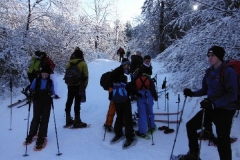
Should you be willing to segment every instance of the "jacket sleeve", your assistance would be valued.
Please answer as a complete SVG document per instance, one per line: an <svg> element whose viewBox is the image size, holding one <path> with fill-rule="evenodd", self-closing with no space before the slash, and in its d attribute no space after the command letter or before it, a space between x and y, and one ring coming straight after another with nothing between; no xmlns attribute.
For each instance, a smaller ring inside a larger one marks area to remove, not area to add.
<svg viewBox="0 0 240 160"><path fill-rule="evenodd" d="M89 78L88 68L87 64L83 61L82 62L82 72L84 83L85 89L87 87Z"/></svg>
<svg viewBox="0 0 240 160"><path fill-rule="evenodd" d="M155 85L152 79L150 81L150 91L155 101L159 100L158 99L158 96Z"/></svg>

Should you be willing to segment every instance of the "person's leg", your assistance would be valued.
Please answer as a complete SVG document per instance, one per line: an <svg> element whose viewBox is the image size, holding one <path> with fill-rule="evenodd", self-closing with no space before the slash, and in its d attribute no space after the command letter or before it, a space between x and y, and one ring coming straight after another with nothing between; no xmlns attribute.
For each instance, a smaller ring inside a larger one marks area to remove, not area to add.
<svg viewBox="0 0 240 160"><path fill-rule="evenodd" d="M218 109L220 110L214 110L214 114L213 121L216 127L217 138L218 142L218 149L220 160L232 160L232 154L230 138L231 129L233 117L235 113L235 111L226 110L222 110Z"/></svg>
<svg viewBox="0 0 240 160"><path fill-rule="evenodd" d="M37 134L38 128L40 124L40 120L42 112L42 107L41 103L38 102L40 101L34 101L33 106L33 116L30 127L29 134L29 135L33 137L34 136Z"/></svg>
<svg viewBox="0 0 240 160"><path fill-rule="evenodd" d="M130 100L128 101L127 102L122 105L124 106L122 106L124 110L123 111L123 115L125 123L125 135L127 140L132 140L134 135L133 123L132 118L132 109Z"/></svg>
<svg viewBox="0 0 240 160"><path fill-rule="evenodd" d="M115 113L115 106L113 102L111 100L110 102L108 112L106 118L105 125L108 126L112 126L113 121Z"/></svg>
<svg viewBox="0 0 240 160"><path fill-rule="evenodd" d="M202 110L198 112L192 119L187 122L186 126L187 130L187 134L189 142L189 148L190 152L194 154L198 154L199 147L198 143L198 139L197 130L200 129L201 129L202 124L203 110Z"/></svg>
<svg viewBox="0 0 240 160"><path fill-rule="evenodd" d="M38 135L38 137L47 137L48 126L50 114L51 108L51 103L48 103L42 106L42 113L40 123Z"/></svg>
<svg viewBox="0 0 240 160"><path fill-rule="evenodd" d="M74 98L74 90L73 92L72 87L68 87L67 100L65 109L66 117L66 124L71 121L71 108Z"/></svg>
<svg viewBox="0 0 240 160"><path fill-rule="evenodd" d="M116 115L117 115L116 120L114 126L114 131L116 135L122 134L123 117L123 112L122 105L117 103L115 103Z"/></svg>
<svg viewBox="0 0 240 160"><path fill-rule="evenodd" d="M146 134L147 128L147 116L146 103L143 101L147 101L143 98L138 98L137 103L139 117L138 120L138 132L141 134Z"/></svg>

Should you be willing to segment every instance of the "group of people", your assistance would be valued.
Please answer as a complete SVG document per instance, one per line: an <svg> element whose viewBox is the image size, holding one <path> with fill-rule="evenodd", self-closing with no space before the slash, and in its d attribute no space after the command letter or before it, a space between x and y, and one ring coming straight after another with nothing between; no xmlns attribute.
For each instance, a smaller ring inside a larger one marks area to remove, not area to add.
<svg viewBox="0 0 240 160"><path fill-rule="evenodd" d="M131 56L131 62L129 59L125 58L122 59L120 66L114 69L111 74L111 84L109 88L109 97L110 103L105 122L104 127L106 130L110 131L114 130L115 135L111 141L112 144L123 138L123 126L125 126L125 134L126 140L124 144L124 148L130 146L135 139L135 135L144 138L147 136L147 133L156 129L156 126L154 122L153 107L154 102L152 101L157 101L158 98L154 83L151 77L152 73L151 58L149 55L142 57L140 51L137 51L136 54ZM114 94L114 88L117 83L121 83L126 90L128 98L121 101L117 101L113 98ZM139 116L138 121L138 130L135 132L133 128L133 123L131 102L133 99L137 101L138 111ZM114 116L116 112L116 118L115 122L114 127L112 127ZM128 82L127 80L127 76L125 75L130 75L132 81Z"/></svg>
<svg viewBox="0 0 240 160"><path fill-rule="evenodd" d="M114 116L116 111L116 118L114 126L114 131L115 135L111 141L113 143L123 138L123 127L125 127L125 134L126 140L123 147L129 147L135 139L135 135L144 138L149 130L152 131L156 129L154 122L153 108L153 104L158 98L153 80L151 78L152 73L151 58L149 55L142 57L141 52L137 51L136 54L131 56L131 61L127 58L122 58L120 65L112 71L112 75L111 84L109 88L109 97L110 103L105 124L104 125L105 129L112 131L112 125ZM213 46L208 50L207 55L211 67L208 68L202 82L202 88L196 91L192 91L189 87L184 89L183 94L190 97L208 96L200 104L201 110L190 120L186 124L189 143L189 152L185 155L178 155L180 160L200 160L200 148L198 142L198 135L197 130L201 129L203 123L205 127L213 122L216 127L218 146L218 151L220 160L232 160L230 137L231 129L233 117L237 108L238 90L238 85L236 72L230 67L226 67L226 61L224 61L225 50L219 46ZM54 64L46 61L50 59L45 53L37 51L32 59L32 63L37 63L41 64L41 69L33 67L29 67L28 76L31 83L29 87L33 96L34 111L29 133L24 143L28 144L32 142L33 137L37 134L38 138L36 144L36 148L42 148L47 132L48 124L52 101L52 97L56 96L56 89L49 75L53 72ZM79 82L72 85L68 85L68 93L65 111L66 113L66 126L72 125L77 128L81 128L86 127L86 123L82 122L80 116L80 108L81 102L86 102L85 91L88 84L88 68L83 56L83 52L77 47L71 56L69 63L65 66L67 70L74 63L79 70L81 75ZM136 98L139 116L138 121L138 130L134 132L132 114L131 101L134 97ZM114 90L115 86L119 84L125 88L128 98L120 102L116 102L114 98L115 94ZM74 99L74 121L70 114L72 104ZM128 83L126 75L131 74L131 81ZM223 82L220 76L224 67ZM40 71L40 75L37 77L35 76Z"/></svg>
<svg viewBox="0 0 240 160"><path fill-rule="evenodd" d="M50 75L53 75L53 70L55 65L45 52L36 51L34 56L32 58L30 67L28 71L28 76L31 83L23 92L30 91L30 95L29 99L33 101L33 117L30 125L30 129L25 141L25 145L31 144L35 135L38 135L35 148L38 149L42 149L46 141L48 127L49 117L50 117L51 105L53 108L53 98L59 98L56 92L55 83L54 78ZM76 64L78 70L81 75L81 80L76 83L72 84L67 84L68 88L68 92L66 106L65 110L66 114L66 126L72 125L76 128L82 128L87 126L86 123L82 122L80 116L80 108L81 102L85 102L86 100L85 90L87 86L88 82L88 68L85 62L83 57L83 53L79 47L77 47L71 56L69 61L66 67L66 71L72 64ZM75 116L73 121L70 113L72 104L74 99L74 110Z"/></svg>

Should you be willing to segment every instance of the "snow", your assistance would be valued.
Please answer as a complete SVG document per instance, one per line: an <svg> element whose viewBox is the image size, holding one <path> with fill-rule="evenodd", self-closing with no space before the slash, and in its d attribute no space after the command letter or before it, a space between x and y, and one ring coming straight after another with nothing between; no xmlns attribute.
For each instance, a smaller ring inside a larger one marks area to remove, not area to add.
<svg viewBox="0 0 240 160"><path fill-rule="evenodd" d="M138 138L136 144L128 149L123 150L122 147L124 140L115 144L109 144L115 134L107 132L103 141L104 133L103 125L105 121L109 103L108 97L108 93L99 85L99 81L101 74L118 66L120 62L102 59L99 59L88 63L90 77L87 89L87 102L81 105L81 117L82 121L92 124L90 128L78 129L72 130L63 128L65 121L65 105L67 97L67 87L63 80L63 75L56 74L58 85L58 93L61 98L54 101L54 114L52 109L49 123L48 132L48 142L46 148L41 151L33 151L34 143L27 147L27 153L30 156L24 157L26 147L22 145L26 137L27 127L27 118L30 113L30 123L32 116L32 106L29 113L28 106L20 108L14 107L11 109L7 107L11 102L11 98L0 102L0 116L2 119L0 123L1 132L0 141L2 144L0 147L1 152L0 159L5 160L15 160L32 159L37 160L48 159L71 160L79 159L86 160L104 159L107 160L121 160L125 159L134 160L151 160L155 159L164 160L169 160L176 135L176 123L169 124L170 128L175 129L175 132L168 134L164 134L163 131L156 131L153 135L153 139L154 145L152 145L152 140L147 140ZM175 155L188 153L188 144L185 125L187 121L199 111L199 103L203 97L199 98L187 98L179 130L175 145L174 152ZM202 160L219 160L217 147L209 146L207 141L202 141L201 156ZM176 112L178 107L177 100L178 94L180 94L180 110L183 107L184 97L182 93L174 93L169 89L169 108L170 112ZM165 98L162 93L158 102L154 104L154 112L165 112ZM232 150L233 160L240 160L240 140L232 144ZM232 128L231 136L239 137L240 133L239 123L240 123L239 115L234 121ZM158 90L161 91L161 86L164 78L171 79L166 72L158 75ZM153 68L153 76L163 70L162 65L156 62L152 62ZM20 94L12 99L13 103L14 102L25 97ZM59 147L58 152L54 119L55 116ZM167 119L167 116L156 116L155 119ZM136 111L136 103L132 103L132 112ZM177 116L172 114L169 120L176 120ZM158 127L168 124L156 122ZM62 156L57 156L56 153L62 153ZM73 114L73 106L72 108L72 116ZM12 112L12 120L11 117L11 110Z"/></svg>

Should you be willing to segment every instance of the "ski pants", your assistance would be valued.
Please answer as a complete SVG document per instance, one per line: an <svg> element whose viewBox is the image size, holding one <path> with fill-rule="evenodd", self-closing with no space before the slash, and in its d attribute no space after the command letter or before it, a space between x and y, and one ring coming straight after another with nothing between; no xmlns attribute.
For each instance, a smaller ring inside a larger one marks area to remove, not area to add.
<svg viewBox="0 0 240 160"><path fill-rule="evenodd" d="M33 116L30 127L29 135L35 136L37 133L38 137L47 137L48 126L50 114L51 109L51 105L52 101L50 96L38 94L38 95L34 101L33 102Z"/></svg>
<svg viewBox="0 0 240 160"><path fill-rule="evenodd" d="M235 113L235 110L231 110L215 109L211 110L211 109L205 111L205 118L204 120L209 124L209 120L215 124L216 128L217 137L218 143L218 151L220 159L221 160L232 160L232 155L230 137L231 128L233 117ZM203 113L203 110L201 110L190 120L186 123L187 132L189 143L190 152L194 153L198 153L198 147L199 149L198 142L197 129L201 129Z"/></svg>
<svg viewBox="0 0 240 160"><path fill-rule="evenodd" d="M105 125L110 126L112 126L113 121L115 114L115 105L111 100L109 106L109 107L106 118Z"/></svg>
<svg viewBox="0 0 240 160"><path fill-rule="evenodd" d="M143 134L147 134L146 133L148 126L150 130L150 128L155 128L154 117L153 111L153 107L154 101L153 103L153 98L150 91L148 90L141 90L138 92L142 94L142 95L141 99L139 96L137 99L138 115L139 113L138 124L138 129L139 133Z"/></svg>
<svg viewBox="0 0 240 160"><path fill-rule="evenodd" d="M71 112L71 107L74 99L74 110L75 116L78 115L80 115L80 110L81 100L81 96L79 94L79 86L68 86L68 92L66 106L65 110L66 114L70 114Z"/></svg>
<svg viewBox="0 0 240 160"><path fill-rule="evenodd" d="M114 127L114 130L115 134L119 134L122 133L123 122L125 122L125 136L127 140L132 140L132 139L134 135L133 123L132 118L132 111L130 98L127 102L121 103L115 103L116 113L117 115Z"/></svg>

